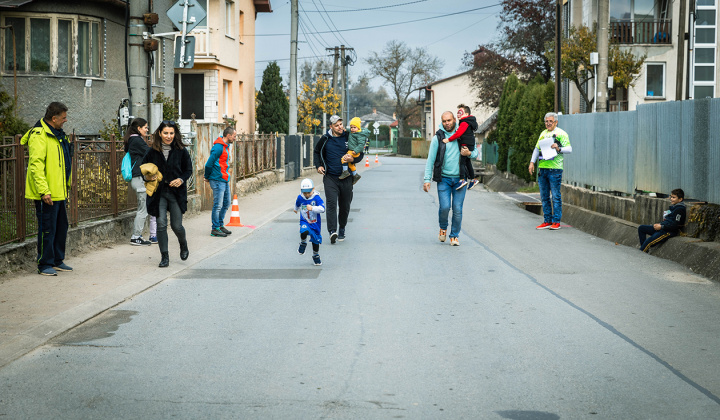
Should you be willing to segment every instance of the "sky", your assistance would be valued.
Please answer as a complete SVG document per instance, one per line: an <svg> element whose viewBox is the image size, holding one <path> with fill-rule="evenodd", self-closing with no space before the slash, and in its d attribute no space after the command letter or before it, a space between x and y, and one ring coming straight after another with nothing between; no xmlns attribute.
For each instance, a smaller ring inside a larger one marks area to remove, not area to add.
<svg viewBox="0 0 720 420"><path fill-rule="evenodd" d="M475 50L477 46L495 40L500 8L499 0L365 0L361 1L325 0L299 0L298 55L298 69L303 61L325 58L332 64L332 58L326 48L344 45L355 49L357 61L349 70L349 80L354 81L363 73L368 73L369 69L365 61L373 51L380 54L389 40L403 41L411 48L427 48L430 54L444 60L444 66L439 80L466 71L462 64L464 54ZM290 63L290 0L271 0L272 13L258 13L256 21L256 61L255 65L256 89L260 88L263 71L271 61L277 60L284 83L288 82ZM381 80L377 77L371 84L376 88L382 84ZM444 18L439 16L453 14Z"/></svg>

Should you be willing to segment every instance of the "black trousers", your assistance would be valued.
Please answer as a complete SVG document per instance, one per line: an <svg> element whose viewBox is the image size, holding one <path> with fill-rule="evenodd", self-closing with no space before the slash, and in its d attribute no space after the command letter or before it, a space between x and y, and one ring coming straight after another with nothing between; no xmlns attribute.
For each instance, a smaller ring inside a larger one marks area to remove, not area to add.
<svg viewBox="0 0 720 420"><path fill-rule="evenodd" d="M353 176L340 180L338 176L328 175L323 176L323 182L325 193L325 198L327 221L327 226L328 232L337 231L338 223L340 228L344 228L347 223L353 196Z"/></svg>
<svg viewBox="0 0 720 420"><path fill-rule="evenodd" d="M460 175L460 179L465 179L470 180L475 178L474 170L470 156L462 156L461 154L459 164ZM475 150L475 145L473 144L466 145L471 152ZM462 145L458 144L459 147L462 147Z"/></svg>
<svg viewBox="0 0 720 420"><path fill-rule="evenodd" d="M174 194L165 189L162 193L159 199L159 215L157 218L157 236L160 253L168 252L168 242L169 242L167 230L168 224L168 210L170 213L170 224L171 228L177 237L181 247L186 245L186 231L182 224L183 214Z"/></svg>
<svg viewBox="0 0 720 420"><path fill-rule="evenodd" d="M37 264L39 270L57 266L63 263L65 254L67 234L69 225L67 216L66 205L66 201L54 201L52 206L48 205L41 200L34 200L38 222L37 252L38 250Z"/></svg>

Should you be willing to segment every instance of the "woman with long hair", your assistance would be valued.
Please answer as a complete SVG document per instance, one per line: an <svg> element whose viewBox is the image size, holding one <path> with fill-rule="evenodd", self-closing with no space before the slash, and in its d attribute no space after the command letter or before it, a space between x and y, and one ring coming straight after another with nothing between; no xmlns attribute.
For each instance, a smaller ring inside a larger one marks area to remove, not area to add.
<svg viewBox="0 0 720 420"><path fill-rule="evenodd" d="M135 117L132 121L124 137L124 149L125 153L129 153L132 166L132 179L130 183L131 188L136 192L138 206L134 223L133 232L130 241L131 245L141 246L146 245L151 245L151 242L143 239L142 235L148 214L146 204L146 190L140 167L146 154L150 149L144 138L148 132L148 122L144 119Z"/></svg>
<svg viewBox="0 0 720 420"><path fill-rule="evenodd" d="M149 214L157 218L157 237L162 259L158 267L169 267L168 240L167 228L168 224L168 210L170 214L170 225L179 242L181 260L187 260L189 253L185 229L182 224L182 218L187 209L187 189L186 184L192 173L192 164L189 152L185 148L182 142L179 128L174 121L163 121L153 135L152 147L143 160L143 163L152 163L156 165L161 175L162 179L153 195L147 197L147 210ZM154 181L154 178L146 181Z"/></svg>

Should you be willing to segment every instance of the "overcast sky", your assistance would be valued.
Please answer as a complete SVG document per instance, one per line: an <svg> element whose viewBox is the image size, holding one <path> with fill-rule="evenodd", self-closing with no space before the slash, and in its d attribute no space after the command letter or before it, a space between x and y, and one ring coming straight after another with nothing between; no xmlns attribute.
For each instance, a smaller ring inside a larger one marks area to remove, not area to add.
<svg viewBox="0 0 720 420"><path fill-rule="evenodd" d="M388 41L394 39L403 41L412 48L420 47L427 48L430 53L445 62L440 79L463 72L462 59L465 52L472 52L480 44L489 42L495 38L498 21L499 0L369 0L357 1L331 0L299 0L298 66L304 61L328 54L324 48L343 45L356 49L357 63L350 68L350 80L356 80L361 73L369 71L365 61L371 51L381 52ZM270 61L277 60L284 83L288 82L290 49L290 14L291 8L289 0L271 0L272 13L258 13L256 23L256 89L260 88L263 72ZM377 80L372 85L379 86L381 81ZM326 57L331 63L333 57Z"/></svg>

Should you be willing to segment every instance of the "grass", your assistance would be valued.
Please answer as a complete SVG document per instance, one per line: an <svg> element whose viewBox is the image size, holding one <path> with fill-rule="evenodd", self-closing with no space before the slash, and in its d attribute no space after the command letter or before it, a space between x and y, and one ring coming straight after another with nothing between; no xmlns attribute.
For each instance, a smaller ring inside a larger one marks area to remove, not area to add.
<svg viewBox="0 0 720 420"><path fill-rule="evenodd" d="M518 189L517 193L518 192L525 193L538 193L539 191L539 187L538 185L534 185L536 186L522 188Z"/></svg>

